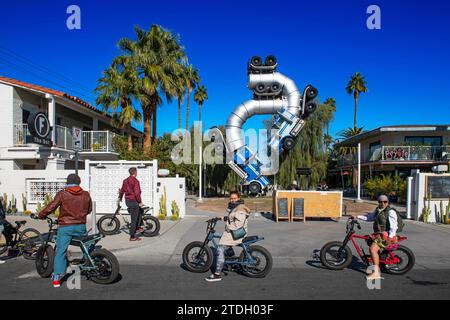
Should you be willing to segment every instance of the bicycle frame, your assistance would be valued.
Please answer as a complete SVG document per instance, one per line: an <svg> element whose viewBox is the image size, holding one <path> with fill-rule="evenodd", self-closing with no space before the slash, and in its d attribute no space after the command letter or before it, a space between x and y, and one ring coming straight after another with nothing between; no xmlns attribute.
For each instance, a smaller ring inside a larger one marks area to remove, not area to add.
<svg viewBox="0 0 450 320"><path fill-rule="evenodd" d="M358 221L353 221L349 230L343 242L343 246L339 249L338 254L340 255L343 249L350 241L356 249L358 255L365 264L368 265L373 262L372 258L367 256L362 247L360 248L357 243L355 239L359 239L363 240L367 242L371 237L368 235L357 235L354 229L354 225L357 224L359 229L361 228ZM388 251L389 255L387 259L380 259L380 263L389 265L398 263L398 258L392 253L393 249L385 248L381 252ZM398 242L404 241L408 237L398 237Z"/></svg>
<svg viewBox="0 0 450 320"><path fill-rule="evenodd" d="M102 236L99 236L85 242L73 239L69 245L80 247L82 251L84 259L89 262L89 264L85 263L81 265L78 265L82 271L91 271L96 269L94 262L91 257L89 253L89 248L93 247L99 241L101 240ZM57 228L53 228L57 223L53 219L46 217L49 224L49 232L43 235L43 237L46 237L44 243L45 248L49 243L53 243L56 248L57 236ZM78 244L71 243L74 241L79 242Z"/></svg>

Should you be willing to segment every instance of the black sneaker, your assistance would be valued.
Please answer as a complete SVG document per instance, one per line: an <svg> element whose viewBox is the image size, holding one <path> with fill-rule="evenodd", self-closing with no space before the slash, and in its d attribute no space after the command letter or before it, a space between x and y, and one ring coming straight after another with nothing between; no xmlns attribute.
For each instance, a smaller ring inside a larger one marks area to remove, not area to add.
<svg viewBox="0 0 450 320"><path fill-rule="evenodd" d="M210 277L205 278L206 281L211 282L215 282L223 280L221 276L214 273L209 276Z"/></svg>

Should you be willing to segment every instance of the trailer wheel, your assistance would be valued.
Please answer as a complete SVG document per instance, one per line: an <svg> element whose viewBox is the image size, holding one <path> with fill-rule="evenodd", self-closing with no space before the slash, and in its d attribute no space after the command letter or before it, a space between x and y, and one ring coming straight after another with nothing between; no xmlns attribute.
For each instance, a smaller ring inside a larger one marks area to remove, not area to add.
<svg viewBox="0 0 450 320"><path fill-rule="evenodd" d="M261 57L257 56L255 56L251 58L251 64L254 66L260 66L262 65L262 61Z"/></svg>
<svg viewBox="0 0 450 320"><path fill-rule="evenodd" d="M277 60L275 56L271 55L270 55L266 57L265 61L265 65L268 66L274 66L277 62Z"/></svg>
<svg viewBox="0 0 450 320"><path fill-rule="evenodd" d="M260 183L254 181L249 184L249 191L250 195L256 195L260 193L262 188Z"/></svg>

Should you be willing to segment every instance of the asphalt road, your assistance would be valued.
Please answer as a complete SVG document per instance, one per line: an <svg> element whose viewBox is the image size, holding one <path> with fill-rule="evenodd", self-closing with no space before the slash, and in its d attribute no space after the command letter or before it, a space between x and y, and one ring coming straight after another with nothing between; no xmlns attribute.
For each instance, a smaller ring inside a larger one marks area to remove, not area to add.
<svg viewBox="0 0 450 320"><path fill-rule="evenodd" d="M209 283L203 280L208 274L196 274L186 271L180 266L163 266L121 265L121 275L116 283L109 285L99 285L82 278L81 289L70 290L63 284L61 288L52 288L50 279L42 279L34 272L34 263L20 258L8 262L0 266L0 299L90 299L174 299L179 300L202 299L290 299L349 299L353 300L362 299L450 299L450 270L413 270L405 276L384 275L385 279L381 283L381 289L368 290L363 271L357 263L352 264L352 268L341 271L332 271L324 269L313 263L302 269L296 268L275 268L265 279L250 279L233 272L228 273L221 282Z"/></svg>
<svg viewBox="0 0 450 320"><path fill-rule="evenodd" d="M331 221L309 221L305 224L301 223L275 223L263 217L253 218L249 223L250 233L266 237L260 244L271 252L274 260L273 269L265 279L251 279L234 272L228 273L221 282L209 283L203 280L209 273L201 274L190 273L181 267L181 253L186 244L195 240L202 240L205 235L205 222L207 215L189 217L161 237L148 240L147 246L115 253L120 263L121 275L116 283L109 285L98 285L83 278L80 289L69 290L65 284L60 288L52 288L50 279L41 279L35 271L34 262L25 260L21 257L10 260L0 266L0 299L47 299L86 300L109 299L194 300L198 299L217 300L253 299L272 300L285 299L289 300L342 299L354 300L363 299L427 299L431 300L450 299L450 248L447 244L450 237L450 229L408 222L405 228L408 239L405 244L412 249L416 257L416 264L412 271L403 276L384 275L385 279L381 281L381 289L368 290L364 272L366 268L355 258L350 268L340 271L333 271L323 268L319 262L313 258L313 251L318 250L326 242L333 240L342 240L345 233L345 218L338 223ZM362 234L369 233L372 225L363 223ZM224 226L219 224L216 229L220 232Z"/></svg>

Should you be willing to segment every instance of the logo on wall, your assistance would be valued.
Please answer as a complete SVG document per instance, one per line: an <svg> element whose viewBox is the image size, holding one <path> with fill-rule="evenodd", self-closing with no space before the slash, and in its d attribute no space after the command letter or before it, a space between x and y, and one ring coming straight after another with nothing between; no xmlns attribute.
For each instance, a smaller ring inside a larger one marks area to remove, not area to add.
<svg viewBox="0 0 450 320"><path fill-rule="evenodd" d="M33 117L32 117L28 124L28 128L32 136L27 136L27 142L32 143L39 144L47 146L52 146L51 138L50 140L48 137L50 133L51 127L49 121L47 117L44 113L38 113Z"/></svg>

